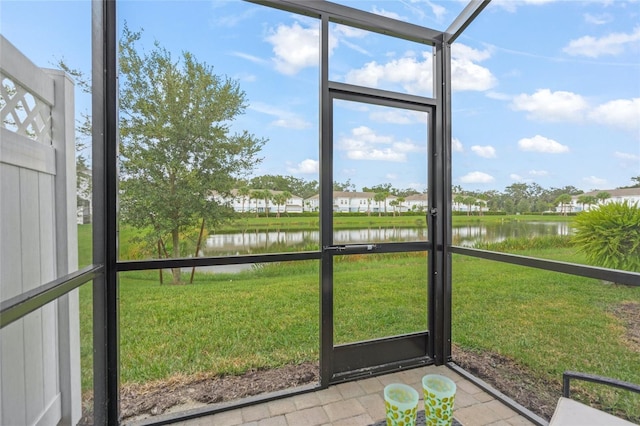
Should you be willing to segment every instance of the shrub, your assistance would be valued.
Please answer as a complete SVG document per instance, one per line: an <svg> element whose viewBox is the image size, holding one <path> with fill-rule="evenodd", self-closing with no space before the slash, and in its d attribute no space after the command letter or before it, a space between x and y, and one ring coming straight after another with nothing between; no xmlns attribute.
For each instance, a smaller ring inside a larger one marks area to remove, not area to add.
<svg viewBox="0 0 640 426"><path fill-rule="evenodd" d="M578 250L585 254L589 262L597 266L627 271L640 272L640 208L637 203L633 204L626 202L620 203L611 202L599 206L591 210L578 214L573 225L575 232L573 240Z"/></svg>

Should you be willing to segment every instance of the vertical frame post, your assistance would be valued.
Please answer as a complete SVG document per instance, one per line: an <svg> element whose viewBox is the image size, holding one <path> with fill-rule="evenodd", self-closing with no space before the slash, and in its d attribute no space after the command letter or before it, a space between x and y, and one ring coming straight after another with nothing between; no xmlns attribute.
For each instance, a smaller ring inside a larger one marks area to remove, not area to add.
<svg viewBox="0 0 640 426"><path fill-rule="evenodd" d="M320 118L320 194L319 203L320 225L320 246L322 253L321 258L320 281L321 292L320 305L320 385L327 388L333 375L333 338L334 328L333 319L333 258L331 253L323 249L333 243L333 220L332 216L333 196L333 139L332 100L329 94L328 79L329 39L329 21L327 15L321 15L320 44Z"/></svg>
<svg viewBox="0 0 640 426"><path fill-rule="evenodd" d="M93 284L94 344L94 424L107 425L117 425L119 421L119 349L118 326L118 289L116 265L117 257L117 226L116 219L117 173L116 164L117 142L117 70L116 5L115 0L93 0L92 5L92 116L93 134L92 157L94 219L93 224L93 264L104 265L104 273L96 277Z"/></svg>
<svg viewBox="0 0 640 426"><path fill-rule="evenodd" d="M430 341L431 355L437 365L442 365L451 358L451 310L452 304L451 281L451 256L449 249L451 242L451 148L451 99L450 44L445 42L444 35L436 42L434 64L434 94L437 100L434 128L435 132L430 150L429 210L429 237L433 245L429 258L429 297L428 322L430 333Z"/></svg>

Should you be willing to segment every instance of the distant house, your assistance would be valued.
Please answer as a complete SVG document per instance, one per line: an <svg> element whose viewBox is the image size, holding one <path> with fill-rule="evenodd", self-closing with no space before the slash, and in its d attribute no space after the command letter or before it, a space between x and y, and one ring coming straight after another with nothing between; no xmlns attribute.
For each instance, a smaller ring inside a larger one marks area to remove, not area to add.
<svg viewBox="0 0 640 426"><path fill-rule="evenodd" d="M613 203L611 202L620 203L626 201L633 204L636 203L640 206L640 188L625 188L623 189L599 190L592 191L579 195L573 196L568 211L573 213L583 211L587 211L595 207L599 204ZM581 204L578 200L580 197L587 196L595 197L602 192L609 193L610 197L592 205L584 204L586 205Z"/></svg>
<svg viewBox="0 0 640 426"><path fill-rule="evenodd" d="M345 213L372 213L385 212L390 213L394 211L398 213L401 212L426 210L427 206L427 194L419 194L406 197L401 203L394 205L398 197L390 195L383 201L375 201L375 192L335 191L333 191L333 211ZM319 195L317 194L304 200L304 207L305 211L319 211Z"/></svg>
<svg viewBox="0 0 640 426"><path fill-rule="evenodd" d="M406 208L401 211L426 211L428 206L428 196L425 192L421 194L416 194L409 196L405 197L405 201L404 204Z"/></svg>
<svg viewBox="0 0 640 426"><path fill-rule="evenodd" d="M233 208L235 212L242 213L254 212L263 213L267 211L270 213L300 213L304 210L302 197L296 195L292 195L287 199L285 204L278 205L272 200L268 200L268 206L264 199L258 198L254 198L250 195L240 196L237 189L233 189L230 196L225 197L214 191L213 196L216 201L221 204L226 204ZM269 191L273 195L281 194L284 191Z"/></svg>

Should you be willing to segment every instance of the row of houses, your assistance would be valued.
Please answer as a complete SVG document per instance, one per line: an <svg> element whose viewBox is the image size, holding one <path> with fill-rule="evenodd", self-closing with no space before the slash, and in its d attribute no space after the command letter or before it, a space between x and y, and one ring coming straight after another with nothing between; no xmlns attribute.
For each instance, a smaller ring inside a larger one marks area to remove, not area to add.
<svg viewBox="0 0 640 426"><path fill-rule="evenodd" d="M399 213L411 211L423 211L427 209L428 202L426 193L402 197L390 195L383 201L376 201L374 192L359 192L333 191L333 211L345 213L363 213L394 212ZM279 213L290 213L313 212L319 211L319 194L304 199L296 195L290 195L284 204L277 204L272 200L267 200L238 195L234 189L231 197L216 196L218 203L228 203L236 212ZM570 204L556 207L556 211L560 213L575 213L591 209L598 204L581 204L582 197L588 196L595 197L604 191L610 196L598 203L623 202L636 203L640 204L640 188L626 188L624 189L599 190L573 196ZM454 204L454 211L465 211L470 207L472 211L476 211L480 208L474 205L470 206ZM282 191L270 191L272 196L282 194Z"/></svg>
<svg viewBox="0 0 640 426"><path fill-rule="evenodd" d="M427 194L420 194L404 197L389 195L385 200L377 201L375 192L351 192L333 191L333 211L337 212L352 213L405 212L410 211L423 210L427 208ZM213 195L217 202L228 204L237 212L270 213L290 213L313 212L319 211L319 194L305 199L296 195L290 195L287 199L285 204L277 204L273 201L273 197L283 193L282 191L271 191L272 199L268 200L239 195L236 190L232 190L231 197L224 197L218 194Z"/></svg>
<svg viewBox="0 0 640 426"><path fill-rule="evenodd" d="M333 191L333 211L345 213L364 213L377 214L378 212L397 213L412 211L423 211L427 209L428 202L426 193L413 195L402 198L390 194L384 201L376 201L374 192L357 192ZM315 212L319 211L319 194L305 199L296 195L290 195L284 204L277 204L272 200L267 200L245 196L240 196L236 190L232 190L232 196L224 197L218 194L213 195L217 202L230 205L236 212L243 213L288 213ZM559 213L575 213L583 211L587 211L596 205L584 204L580 202L583 196L595 196L604 191L611 196L599 203L620 202L640 203L640 188L624 188L626 189L600 190L573 196L570 204L556 207L555 211ZM88 223L90 219L90 206L87 201L79 204L78 211L78 223ZM480 208L474 205L470 206L454 203L454 211L466 211L470 207L472 211L476 211ZM282 191L270 191L272 196L282 194Z"/></svg>

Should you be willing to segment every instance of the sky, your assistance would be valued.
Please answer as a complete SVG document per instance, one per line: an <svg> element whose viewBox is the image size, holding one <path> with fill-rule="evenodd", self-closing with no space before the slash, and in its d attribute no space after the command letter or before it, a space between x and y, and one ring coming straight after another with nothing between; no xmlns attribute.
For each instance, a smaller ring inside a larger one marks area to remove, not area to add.
<svg viewBox="0 0 640 426"><path fill-rule="evenodd" d="M631 177L640 176L640 0L560 1L551 0L493 1L452 45L453 137L452 183L473 191L502 190L513 183L536 183L546 189L573 186L584 191L610 189L633 184ZM215 73L236 80L246 95L247 107L230 125L234 131L246 130L258 137L268 139L252 175L277 174L309 180L319 180L319 29L318 20L241 1L212 1L121 1L118 6L118 24L143 33L137 48L148 53L156 41L171 52L176 62L185 50L213 67ZM396 189L427 189L427 163L428 113L346 100L333 100L334 181L354 183L356 190L388 182ZM329 73L332 81L432 97L432 47L331 23ZM20 1L0 0L0 33L39 66L52 67L62 57L68 65L90 74L90 1ZM439 30L445 30L467 3L455 0L342 1L344 5ZM76 115L89 110L89 96L76 93Z"/></svg>

